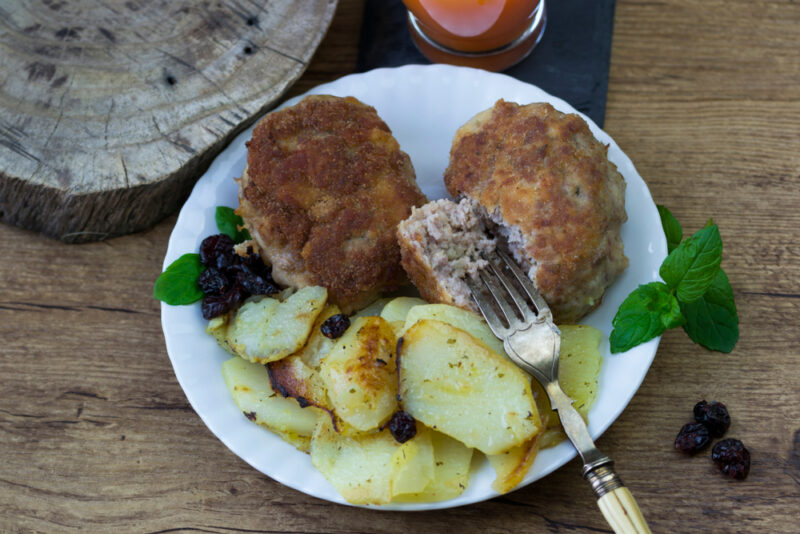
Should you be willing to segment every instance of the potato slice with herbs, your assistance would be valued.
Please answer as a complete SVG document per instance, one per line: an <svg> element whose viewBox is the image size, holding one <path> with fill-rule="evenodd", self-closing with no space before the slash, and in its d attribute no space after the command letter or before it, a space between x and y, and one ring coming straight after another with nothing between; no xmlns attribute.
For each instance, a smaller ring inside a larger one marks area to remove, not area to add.
<svg viewBox="0 0 800 534"><path fill-rule="evenodd" d="M502 453L494 455L486 455L489 461L496 473L496 478L492 485L492 489L500 493L507 493L519 484L523 479L532 465L539 451L539 445L543 434L541 432L521 445L510 449Z"/></svg>
<svg viewBox="0 0 800 534"><path fill-rule="evenodd" d="M409 309L404 325L406 330L422 319L433 319L446 323L470 334L485 344L495 352L505 357L505 353L502 342L494 335L482 317L470 311L446 304L425 304Z"/></svg>
<svg viewBox="0 0 800 534"><path fill-rule="evenodd" d="M330 412L332 408L328 399L326 389L318 371L306 365L299 355L295 354L266 365L272 388L283 396L295 398L301 406L312 405Z"/></svg>
<svg viewBox="0 0 800 534"><path fill-rule="evenodd" d="M386 304L379 315L389 322L398 321L405 321L407 315L410 309L416 306L428 304L422 299L414 297L396 297Z"/></svg>
<svg viewBox="0 0 800 534"><path fill-rule="evenodd" d="M541 430L541 424L531 391L530 378L515 365L493 351L469 334L441 321L423 319L414 324L403 336L398 361L401 403L405 410L416 419L432 429L438 430L486 454L497 454L524 443Z"/></svg>
<svg viewBox="0 0 800 534"><path fill-rule="evenodd" d="M602 332L592 327L584 325L565 325L559 327L562 334L561 349L559 361L559 381L565 393L574 400L574 406L588 424L588 413L597 395L599 373L602 362L599 346L603 336ZM534 380L531 385L545 428L540 445L542 449L556 445L566 438L556 412L552 410L549 400L543 388Z"/></svg>
<svg viewBox="0 0 800 534"><path fill-rule="evenodd" d="M566 437L561 428L560 422L557 413L552 410L550 402L545 391L536 379L531 379L531 385L533 394L540 416L543 428L542 435L539 443L540 449L548 448L557 444Z"/></svg>
<svg viewBox="0 0 800 534"><path fill-rule="evenodd" d="M392 457L392 492L393 496L401 494L417 493L423 491L434 478L434 450L431 438L431 431L418 424L417 429L417 434L411 439L402 444Z"/></svg>
<svg viewBox="0 0 800 534"><path fill-rule="evenodd" d="M473 454L473 449L466 447L463 443L437 431L429 430L433 449L434 459L433 478L421 492L396 495L394 501L399 502L435 502L454 498L461 494L467 487L469 480L470 467Z"/></svg>
<svg viewBox="0 0 800 534"><path fill-rule="evenodd" d="M603 336L602 332L590 326L584 325L568 325L560 327L562 334L561 349L559 361L559 381L563 389L574 401L573 407L583 416L584 420L588 421L588 412L596 397L598 388L598 380L602 359L599 349Z"/></svg>
<svg viewBox="0 0 800 534"><path fill-rule="evenodd" d="M350 316L351 320L357 319L361 317L367 317L380 316L384 307L392 299L388 298L381 298L374 301L363 309L357 311Z"/></svg>
<svg viewBox="0 0 800 534"><path fill-rule="evenodd" d="M236 355L227 342L227 334L231 313L226 313L211 319L206 327L206 333L213 337L221 348L232 355Z"/></svg>
<svg viewBox="0 0 800 534"><path fill-rule="evenodd" d="M392 464L395 453L399 450L401 445L396 442L388 430L377 432L346 436L336 432L330 420L326 418L321 421L312 437L310 451L312 463L345 499L352 504L388 504L392 498Z"/></svg>
<svg viewBox="0 0 800 534"><path fill-rule="evenodd" d="M322 359L327 355L335 344L336 340L326 337L321 331L322 324L330 317L340 313L338 306L331 304L327 304L317 318L312 328L306 343L296 354L300 357L307 366L318 370Z"/></svg>
<svg viewBox="0 0 800 534"><path fill-rule="evenodd" d="M282 302L269 298L248 301L237 311L228 329L227 342L235 353L252 362L265 363L278 360L301 349L305 344L315 320L324 307L327 297L327 289L313 286L300 289Z"/></svg>
<svg viewBox="0 0 800 534"><path fill-rule="evenodd" d="M393 321L389 323L394 333L396 338L398 339L402 336L405 331L405 325L404 321Z"/></svg>
<svg viewBox="0 0 800 534"><path fill-rule="evenodd" d="M356 429L364 431L375 429L388 420L397 408L396 394L397 390L396 359L394 355L396 344L396 338L390 325L383 319L377 316L369 316L356 319L327 355L321 362L320 373L337 416Z"/></svg>
<svg viewBox="0 0 800 534"><path fill-rule="evenodd" d="M269 429L278 434L285 440L304 452L309 450L310 439L320 418L330 420L330 415L312 406L302 408L296 399L283 397L272 389L266 367L255 363L248 362L238 356L225 361L222 366L222 374L228 389L235 403L248 419Z"/></svg>

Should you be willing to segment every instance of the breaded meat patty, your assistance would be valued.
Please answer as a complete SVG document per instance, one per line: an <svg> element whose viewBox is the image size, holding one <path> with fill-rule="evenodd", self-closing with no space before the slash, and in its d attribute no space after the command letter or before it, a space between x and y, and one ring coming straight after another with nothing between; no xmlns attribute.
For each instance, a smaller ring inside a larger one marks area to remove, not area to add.
<svg viewBox="0 0 800 534"><path fill-rule="evenodd" d="M595 139L584 120L577 115L561 113L545 102L522 106L500 100L490 109L478 114L457 131L452 144L449 166L445 173L445 183L452 196L464 195L481 204L495 232L506 241L514 257L527 272L551 308L557 321L563 323L574 322L599 305L606 289L628 265L619 229L627 217L624 205L625 181L607 157L607 147Z"/></svg>
<svg viewBox="0 0 800 534"><path fill-rule="evenodd" d="M294 106L268 114L257 125L248 144L247 165L240 182L238 210L264 258L272 264L272 275L277 282L296 287L320 285L328 289L329 299L347 313L369 304L382 291L396 288L406 281L395 236L396 225L410 214L412 208L427 201L417 186L411 162L374 109L353 98L316 95L307 97Z"/></svg>

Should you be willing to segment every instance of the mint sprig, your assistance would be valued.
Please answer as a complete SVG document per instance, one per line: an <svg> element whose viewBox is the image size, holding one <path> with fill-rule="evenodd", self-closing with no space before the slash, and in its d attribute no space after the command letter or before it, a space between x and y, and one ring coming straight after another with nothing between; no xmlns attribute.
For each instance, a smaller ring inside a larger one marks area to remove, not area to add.
<svg viewBox="0 0 800 534"><path fill-rule="evenodd" d="M676 291L677 296L680 301L686 303L695 301L703 295L709 288L719 268L722 257L722 243L718 227L710 221L707 225L692 236L678 245L668 256L661 265L659 274L668 286Z"/></svg>
<svg viewBox="0 0 800 534"><path fill-rule="evenodd" d="M693 341L711 350L729 353L738 341L738 317L732 288L727 276L720 266L722 255L722 242L717 225L710 221L700 230L681 243L683 231L679 223L666 207L657 206L668 243L669 254L662 264L659 273L664 281L641 285L624 300L612 322L613 328L610 338L611 353L619 353L661 335L665 330L681 326Z"/></svg>
<svg viewBox="0 0 800 534"><path fill-rule="evenodd" d="M165 271L157 278L154 286L153 297L171 305L180 305L191 304L201 299L203 294L197 283L198 276L205 268L200 262L199 254L193 253L188 253L183 255L169 265Z"/></svg>
<svg viewBox="0 0 800 534"><path fill-rule="evenodd" d="M667 285L660 281L638 286L622 303L612 323L614 328L610 337L612 352L622 352L659 335L666 329L681 325L684 321L679 304Z"/></svg>
<svg viewBox="0 0 800 534"><path fill-rule="evenodd" d="M683 235L682 227L678 221L666 207L659 205L657 207L661 220L662 225L667 241L668 253L671 253L681 242Z"/></svg>
<svg viewBox="0 0 800 534"><path fill-rule="evenodd" d="M734 299L733 291L727 276L723 270L719 269L708 291L699 299L693 302L681 304L681 311L687 320L684 329L692 340L712 350L728 353L732 351L739 337L738 324L738 315Z"/></svg>
<svg viewBox="0 0 800 534"><path fill-rule="evenodd" d="M198 278L205 268L200 262L199 254L193 253L188 253L183 255L169 265L165 271L160 274L154 285L153 297L170 305L182 305L191 304L203 298L203 293L197 283ZM243 226L243 219L235 213L233 208L217 206L215 212L215 220L219 232L227 235L233 239L234 243L240 243L251 238L246 228L239 229Z"/></svg>
<svg viewBox="0 0 800 534"><path fill-rule="evenodd" d="M235 213L234 209L223 206L217 206L215 213L215 222L220 232L229 236L236 243L240 243L251 238L249 233L245 228L239 229L244 226L243 218Z"/></svg>

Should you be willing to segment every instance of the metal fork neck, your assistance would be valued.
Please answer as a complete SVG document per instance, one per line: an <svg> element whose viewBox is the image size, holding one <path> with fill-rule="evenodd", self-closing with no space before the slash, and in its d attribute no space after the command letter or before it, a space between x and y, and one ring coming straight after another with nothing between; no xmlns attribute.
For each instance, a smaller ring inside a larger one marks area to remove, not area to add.
<svg viewBox="0 0 800 534"><path fill-rule="evenodd" d="M505 338L504 347L510 358L542 384L550 400L552 409L558 412L565 433L580 455L584 465L584 474L603 464L610 462L609 458L598 451L581 416L572 405L573 401L562 389L558 381L558 352L554 353L540 349L548 346L547 342L543 343L536 338L546 333L540 324L519 333L513 339ZM552 340L548 345L553 346Z"/></svg>
<svg viewBox="0 0 800 534"><path fill-rule="evenodd" d="M583 461L585 471L606 463L611 460L598 451L581 416L572 405L572 400L563 391L557 381L550 381L543 385L550 399L552 408L558 412L565 433L577 450Z"/></svg>

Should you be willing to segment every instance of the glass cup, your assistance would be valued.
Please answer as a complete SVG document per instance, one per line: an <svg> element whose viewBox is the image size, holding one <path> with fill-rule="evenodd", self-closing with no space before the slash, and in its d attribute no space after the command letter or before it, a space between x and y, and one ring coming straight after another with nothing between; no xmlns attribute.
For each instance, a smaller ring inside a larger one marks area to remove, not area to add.
<svg viewBox="0 0 800 534"><path fill-rule="evenodd" d="M494 71L505 70L525 58L541 39L546 23L545 0L402 0L408 10L408 24L414 44L430 61L479 68Z"/></svg>

